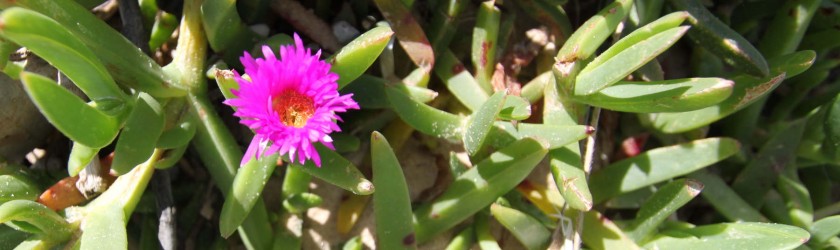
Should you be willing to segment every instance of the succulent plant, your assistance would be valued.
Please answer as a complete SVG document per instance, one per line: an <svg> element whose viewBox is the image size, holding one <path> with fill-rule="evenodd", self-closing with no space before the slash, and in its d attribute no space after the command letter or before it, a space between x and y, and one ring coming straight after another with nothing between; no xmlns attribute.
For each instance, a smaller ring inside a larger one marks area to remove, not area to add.
<svg viewBox="0 0 840 250"><path fill-rule="evenodd" d="M800 0L708 1L693 0L599 1L524 0L520 1L406 0L345 1L243 0L124 1L66 0L0 0L0 53L8 56L22 48L62 72L58 77L38 74L23 62L0 58L3 73L18 82L40 113L71 143L63 172L57 175L33 162L21 165L21 159L7 159L0 171L0 249L50 249L205 248L243 245L247 249L345 248L428 249L510 249L819 249L840 248L840 204L835 194L840 176L840 105L837 78L840 8L837 1ZM84 95L80 97L55 81L71 81ZM175 179L170 174L196 169L202 173ZM120 18L96 15L91 10L113 14L117 7ZM9 100L19 100L18 94L4 93Z"/></svg>

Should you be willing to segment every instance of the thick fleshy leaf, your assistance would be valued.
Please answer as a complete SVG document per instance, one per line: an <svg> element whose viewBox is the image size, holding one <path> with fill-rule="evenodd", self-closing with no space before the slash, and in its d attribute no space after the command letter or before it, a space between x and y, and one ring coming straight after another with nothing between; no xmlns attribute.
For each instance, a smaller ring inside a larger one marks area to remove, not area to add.
<svg viewBox="0 0 840 250"><path fill-rule="evenodd" d="M581 28L575 31L563 45L557 55L557 61L561 63L569 63L575 61L585 60L591 57L607 38L612 35L619 23L623 21L629 12L633 4L633 0L620 0L609 4L595 15L580 26Z"/></svg>
<svg viewBox="0 0 840 250"><path fill-rule="evenodd" d="M68 162L68 170L69 176L75 176L91 163L94 157L98 157L99 148L91 148L77 142L73 142Z"/></svg>
<svg viewBox="0 0 840 250"><path fill-rule="evenodd" d="M448 90L465 106L472 111L477 110L489 97L488 93L484 91L477 81L473 76L458 59L451 50L447 49L442 55L438 57L438 64L434 69L435 74L444 82Z"/></svg>
<svg viewBox="0 0 840 250"><path fill-rule="evenodd" d="M215 79L218 86L225 99L229 99L236 98L236 96L232 94L232 90L239 90L239 83L235 80L234 73L230 70L221 70L217 69L215 72Z"/></svg>
<svg viewBox="0 0 840 250"><path fill-rule="evenodd" d="M667 49L677 41L688 30L689 26L682 26L668 29L648 36L643 38L634 36L630 38L641 40L633 44L629 44L613 56L607 53L608 59L600 60L600 57L595 59L594 64L587 65L579 74L576 79L574 94L578 96L590 95L600 90L617 82L641 67ZM615 45L610 48L621 48ZM596 63L603 61L603 63L598 64Z"/></svg>
<svg viewBox="0 0 840 250"><path fill-rule="evenodd" d="M530 137L548 143L548 149L554 149L559 148L584 138L594 131L593 127L581 125L551 125L527 123L519 123L516 127L510 122L496 121L488 137L488 143L494 147L499 148L505 147L516 140Z"/></svg>
<svg viewBox="0 0 840 250"><path fill-rule="evenodd" d="M687 203L700 193L703 188L703 184L693 180L679 179L660 187L652 197L648 198L638 211L637 216L625 230L630 238L637 242L643 242L660 224L678 209Z"/></svg>
<svg viewBox="0 0 840 250"><path fill-rule="evenodd" d="M593 210L583 213L583 230L581 233L581 237L584 243L593 249L599 250L620 249L626 249L631 250L636 249L640 249L613 221L598 212Z"/></svg>
<svg viewBox="0 0 840 250"><path fill-rule="evenodd" d="M758 153L740 172L731 185L733 190L739 194L746 202L754 207L759 208L763 202L765 194L775 185L780 174L785 168L794 167L790 162L794 159L798 142L801 140L805 126L805 120L799 120L788 125L771 135L770 139L762 146Z"/></svg>
<svg viewBox="0 0 840 250"><path fill-rule="evenodd" d="M808 189L799 178L798 169L796 168L785 168L783 173L779 177L776 184L777 191L779 192L785 203L788 215L789 215L792 221L791 225L798 226L804 228L810 228L814 221L814 208L811 196Z"/></svg>
<svg viewBox="0 0 840 250"><path fill-rule="evenodd" d="M255 204L261 197L262 191L278 163L278 155L274 154L269 156L264 156L259 159L251 159L236 172L231 188L220 212L219 223L220 232L223 237L228 237L239 227L246 218Z"/></svg>
<svg viewBox="0 0 840 250"><path fill-rule="evenodd" d="M376 223L377 247L383 249L411 249L415 248L414 230L412 220L411 202L404 174L395 154L384 136L378 132L373 132L371 136L371 156L374 185L380 189L374 195L374 212Z"/></svg>
<svg viewBox="0 0 840 250"><path fill-rule="evenodd" d="M525 13L548 27L551 34L556 36L557 43L562 44L571 35L572 31L571 23L568 16L562 6L565 5L565 1L553 1L531 0L525 1L518 1L517 6L522 8Z"/></svg>
<svg viewBox="0 0 840 250"><path fill-rule="evenodd" d="M492 93L493 89L491 83L492 76L495 70L496 60L496 52L498 45L500 20L501 12L495 5L495 1L485 1L479 5L476 21L473 31L471 55L472 63L475 67L475 73L477 82L486 93Z"/></svg>
<svg viewBox="0 0 840 250"><path fill-rule="evenodd" d="M101 148L111 143L116 136L120 128L120 124L117 118L105 114L99 110L85 103L75 95L48 78L35 74L23 72L20 77L26 90L32 100L48 120L60 131L72 140L92 148Z"/></svg>
<svg viewBox="0 0 840 250"><path fill-rule="evenodd" d="M725 100L716 105L693 111L677 113L666 113L656 114L653 118L653 126L666 133L676 133L683 132L707 125L746 107L773 90L787 77L792 77L808 69L817 55L812 51L801 51L795 53L772 59L768 62L771 68L769 77L757 78L747 75L739 75L729 79L735 82L732 94Z"/></svg>
<svg viewBox="0 0 840 250"><path fill-rule="evenodd" d="M391 107L401 119L415 129L426 134L442 138L453 139L457 139L461 138L462 123L462 118L452 114L436 109L432 107L416 101L401 91L393 87L388 87L385 91L389 100Z"/></svg>
<svg viewBox="0 0 840 250"><path fill-rule="evenodd" d="M189 101L192 121L198 126L190 147L195 149L211 176L214 182L219 188L223 195L227 196L235 177L236 170L241 162L243 155L229 129L224 124L218 114L213 109L208 98L203 95L189 95ZM243 222L238 233L246 246L261 249L268 249L271 245L271 238L276 235L271 233L271 227L265 205L262 200L258 199L247 218Z"/></svg>
<svg viewBox="0 0 840 250"><path fill-rule="evenodd" d="M294 194L283 200L283 207L290 213L296 214L300 214L304 213L307 209L321 205L323 201L321 197L315 194L303 192Z"/></svg>
<svg viewBox="0 0 840 250"><path fill-rule="evenodd" d="M459 233L453 237L449 244L447 245L446 250L468 250L475 242L475 238L474 227L470 226L464 229Z"/></svg>
<svg viewBox="0 0 840 250"><path fill-rule="evenodd" d="M128 249L128 238L125 226L127 222L122 210L118 207L113 207L103 206L90 211L81 225L82 234L80 239L81 245L79 249L84 250L93 250L100 249L104 250L111 249Z"/></svg>
<svg viewBox="0 0 840 250"><path fill-rule="evenodd" d="M1 7L12 5L24 7L41 13L52 18L80 39L90 48L96 48L96 55L109 71L117 83L146 92L153 96L162 97L183 96L187 92L180 88L173 88L173 82L165 76L160 66L147 56L117 31L74 1L70 0L19 0L0 3Z"/></svg>
<svg viewBox="0 0 840 250"><path fill-rule="evenodd" d="M639 155L616 162L592 174L589 180L590 183L599 183L590 187L596 204L616 196L666 180L684 175L718 162L738 152L740 145L737 141L729 138L706 138L672 146L653 149ZM687 162L683 159L693 159Z"/></svg>
<svg viewBox="0 0 840 250"><path fill-rule="evenodd" d="M335 56L328 60L332 64L331 71L339 75L339 90L360 76L370 67L388 43L394 32L388 27L376 27L366 32L343 47Z"/></svg>
<svg viewBox="0 0 840 250"><path fill-rule="evenodd" d="M389 22L393 29L399 43L406 52L411 60L417 67L426 68L432 68L435 63L435 56L432 47L420 25L411 13L411 6L407 6L406 3L396 0L375 0L374 2L384 17Z"/></svg>
<svg viewBox="0 0 840 250"><path fill-rule="evenodd" d="M111 167L117 174L124 174L128 172L137 165L146 161L154 150L163 129L164 123L164 119L161 106L154 98L149 95L144 93L140 93L136 100L134 107L131 113L128 117L117 142L114 151L114 157Z"/></svg>
<svg viewBox="0 0 840 250"><path fill-rule="evenodd" d="M775 32L765 32L763 37L759 41L758 48L763 54L769 58L780 56L794 52L798 47L804 35L817 8L821 6L822 1L816 0L805 0L801 1L786 1L783 6L778 6L773 19L767 25L767 29Z"/></svg>
<svg viewBox="0 0 840 250"><path fill-rule="evenodd" d="M196 126L192 122L186 121L178 124L174 127L167 130L163 131L157 141L156 146L157 148L170 149L177 148L188 145L190 141L194 136L196 132Z"/></svg>
<svg viewBox="0 0 840 250"><path fill-rule="evenodd" d="M558 148L554 149L549 152L549 165L553 178L560 193L570 208L581 211L588 211L592 208L593 204L592 194L589 187L581 159L580 148L577 144L571 144Z"/></svg>
<svg viewBox="0 0 840 250"><path fill-rule="evenodd" d="M705 200L711 204L716 210L719 213L731 221L764 222L769 221L760 212L751 206L738 195L720 176L700 171L698 171L689 175L690 178L699 180L705 186L701 194Z"/></svg>
<svg viewBox="0 0 840 250"><path fill-rule="evenodd" d="M209 0L203 2L201 6L202 22L207 35L207 40L211 48L217 52L228 52L226 56L234 59L240 55L240 51L249 49L256 41L258 35L243 23L237 11L236 1L232 0Z"/></svg>
<svg viewBox="0 0 840 250"><path fill-rule="evenodd" d="M507 91L502 91L496 93L487 100L470 118L466 126L464 138L464 145L467 151L471 155L475 155L484 144L487 136L493 126L495 120L501 109L506 97Z"/></svg>
<svg viewBox="0 0 840 250"><path fill-rule="evenodd" d="M484 211L480 211L473 216L473 225L475 232L477 243L480 249L493 250L502 250L498 242L491 231L490 224L489 212L486 208Z"/></svg>
<svg viewBox="0 0 840 250"><path fill-rule="evenodd" d="M355 165L337 153L322 145L318 144L315 147L321 157L322 167L315 166L313 161L306 161L304 165L290 164L290 167L296 167L313 176L322 179L322 180L359 195L368 195L374 193L374 185L362 175Z"/></svg>
<svg viewBox="0 0 840 250"><path fill-rule="evenodd" d="M493 202L498 197L512 189L527 176L536 165L546 155L546 148L534 139L527 138L518 141L494 153L463 174L457 177L444 193L429 204L423 205L415 211L416 224L415 229L418 243L424 242L461 222Z"/></svg>
<svg viewBox="0 0 840 250"><path fill-rule="evenodd" d="M721 58L730 65L754 76L761 77L767 77L769 73L768 65L765 59L759 51L746 39L719 19L702 5L701 1L695 0L671 0L671 5L680 10L684 10L690 14L689 21L693 27L688 33L689 38L696 43Z"/></svg>
<svg viewBox="0 0 840 250"><path fill-rule="evenodd" d="M29 234L16 230L4 225L0 225L0 248L5 249L13 249L20 244L25 240Z"/></svg>
<svg viewBox="0 0 840 250"><path fill-rule="evenodd" d="M447 50L446 49L455 37L458 31L457 29L451 29L452 26L457 25L458 17L469 4L469 3L465 1L448 0L437 4L437 9L431 12L432 17L429 25L425 30L428 37L433 47L433 51L439 52ZM440 55L436 56L436 60L440 60Z"/></svg>
<svg viewBox="0 0 840 250"><path fill-rule="evenodd" d="M812 225L810 230L812 238L809 244L818 247L822 247L826 243L827 243L833 238L840 234L840 215L837 215L825 218L824 218L817 221Z"/></svg>
<svg viewBox="0 0 840 250"><path fill-rule="evenodd" d="M161 11L158 17L156 17L154 22L151 28L151 32L148 45L151 51L157 50L159 48L172 37L173 32L178 28L178 18L174 15L165 11ZM145 2L155 2L153 1L142 1Z"/></svg>
<svg viewBox="0 0 840 250"><path fill-rule="evenodd" d="M14 200L28 200L33 201L37 199L40 193L40 191L36 184L24 176L20 175L0 175L0 204Z"/></svg>
<svg viewBox="0 0 840 250"><path fill-rule="evenodd" d="M675 12L660 18L656 21L635 30L621 39L611 46L588 64L580 73L582 75L602 65L615 57L619 54L629 49L634 46L652 38L654 36L658 34L680 26L688 16L688 14L684 12Z"/></svg>
<svg viewBox="0 0 840 250"><path fill-rule="evenodd" d="M13 200L0 205L0 223L5 223L10 226L14 225L15 229L26 231L30 233L42 235L46 237L50 237L57 241L62 241L68 239L72 233L71 226L59 215L45 206L34 201L24 200Z"/></svg>
<svg viewBox="0 0 840 250"><path fill-rule="evenodd" d="M508 95L505 99L504 103L498 115L498 119L509 120L524 120L530 117L531 113L531 104L525 99L519 96Z"/></svg>
<svg viewBox="0 0 840 250"><path fill-rule="evenodd" d="M801 245L809 239L808 231L790 225L749 222L751 223L726 223L694 227L664 234L642 246L647 249L684 249L688 250L725 249L739 250L744 249L792 249Z"/></svg>
<svg viewBox="0 0 840 250"><path fill-rule="evenodd" d="M497 204L492 204L490 210L494 218L500 223L521 243L528 249L545 249L551 241L551 234L547 228L543 226L540 222L526 214L515 209L502 206Z"/></svg>
<svg viewBox="0 0 840 250"><path fill-rule="evenodd" d="M835 98L829 103L823 107L827 110L822 125L822 129L825 136L824 140L825 142L823 146L831 158L836 158L840 153L840 98Z"/></svg>
<svg viewBox="0 0 840 250"><path fill-rule="evenodd" d="M621 81L598 92L591 95L575 98L584 103L594 106L617 111L642 113L663 112L679 112L695 110L717 104L726 99L732 94L734 83L728 80L719 78L688 78L651 82L633 82Z"/></svg>
<svg viewBox="0 0 840 250"><path fill-rule="evenodd" d="M16 7L14 7L3 11L0 15L0 23L4 23L0 29L0 35L34 52L54 66L74 82L92 101L96 102L99 110L108 111L112 114L119 114L128 98L119 88L94 53L80 40L57 22L44 15L34 11Z"/></svg>

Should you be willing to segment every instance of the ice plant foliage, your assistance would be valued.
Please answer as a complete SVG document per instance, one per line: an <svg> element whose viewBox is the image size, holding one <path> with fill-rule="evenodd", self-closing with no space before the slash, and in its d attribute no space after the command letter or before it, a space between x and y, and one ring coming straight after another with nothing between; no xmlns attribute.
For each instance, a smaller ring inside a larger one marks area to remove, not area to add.
<svg viewBox="0 0 840 250"><path fill-rule="evenodd" d="M290 161L297 161L302 164L308 159L312 160L316 166L321 166L320 157L312 144L319 142L329 148L334 149L330 133L341 130L336 123L341 120L337 113L360 108L352 98L352 94L340 95L337 90L338 75L330 71L331 65L319 59L320 50L313 55L310 50L305 48L299 36L294 34L294 45L280 46L280 58L276 58L274 52L267 46L262 47L264 58L253 58L247 51L240 59L245 68L245 73L249 77L241 77L237 72L234 76L240 87L232 92L237 97L228 100L224 103L237 109L234 115L240 118L240 123L251 128L255 134L242 160L243 165L251 159L278 152L282 155L288 154Z"/></svg>

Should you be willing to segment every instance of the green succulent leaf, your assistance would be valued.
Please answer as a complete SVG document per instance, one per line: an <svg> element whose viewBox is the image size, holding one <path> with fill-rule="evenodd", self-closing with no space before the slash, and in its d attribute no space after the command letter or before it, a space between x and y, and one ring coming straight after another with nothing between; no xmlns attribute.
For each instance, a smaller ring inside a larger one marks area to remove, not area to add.
<svg viewBox="0 0 840 250"><path fill-rule="evenodd" d="M650 32L645 32L646 37L639 37L631 34L624 39L632 40L626 43L636 42L631 44L626 44L626 47L620 47L619 44L625 45L622 39L610 48L621 51L616 53L610 50L606 51L603 56L608 57L604 59L597 58L580 72L576 79L574 94L578 96L590 95L621 80L653 59L675 43L688 30L689 26L682 26L668 29L656 33ZM643 32L648 30L643 29L635 32ZM636 39L640 40L638 42L632 41ZM611 53L615 53L614 57Z"/></svg>
<svg viewBox="0 0 840 250"><path fill-rule="evenodd" d="M5 249L15 249L16 246L20 246L27 238L30 235L21 231L15 230L5 225L0 225L0 248Z"/></svg>
<svg viewBox="0 0 840 250"><path fill-rule="evenodd" d="M494 218L500 223L521 243L528 249L545 249L550 242L551 234L539 221L524 213L515 209L502 206L497 204L492 204L490 210Z"/></svg>
<svg viewBox="0 0 840 250"><path fill-rule="evenodd" d="M656 248L663 249L734 249L793 249L807 241L810 237L807 231L797 227L787 225L751 222L743 223L725 223L702 226L671 232L666 232L644 245L647 250Z"/></svg>
<svg viewBox="0 0 840 250"><path fill-rule="evenodd" d="M808 244L816 247L822 247L832 239L840 233L840 215L837 215L825 218L824 218L817 221L810 227L810 231L812 236L811 240Z"/></svg>
<svg viewBox="0 0 840 250"><path fill-rule="evenodd" d="M444 250L468 250L475 243L476 239L474 227L470 226L464 229L459 233L453 237L453 238Z"/></svg>
<svg viewBox="0 0 840 250"><path fill-rule="evenodd" d="M49 121L61 132L74 141L92 148L101 148L111 143L116 136L121 126L120 122L117 118L107 115L101 111L84 103L80 98L48 78L32 73L22 72L21 77L24 86L31 99Z"/></svg>
<svg viewBox="0 0 840 250"><path fill-rule="evenodd" d="M423 133L442 138L453 139L457 139L461 137L462 118L452 114L434 108L414 100L409 96L398 89L394 87L388 87L385 91L392 108L402 120L415 129Z"/></svg>
<svg viewBox="0 0 840 250"><path fill-rule="evenodd" d="M147 56L117 31L90 12L72 0L14 0L13 5L22 7L36 11L53 19L80 39L89 48L96 48L94 55L100 59L117 83L146 92L155 97L166 97L183 96L187 92L181 88L175 88L176 84L166 77L158 64L151 58ZM7 7L12 3L2 3L0 7Z"/></svg>
<svg viewBox="0 0 840 250"><path fill-rule="evenodd" d="M501 11L495 7L495 1L485 1L479 6L476 20L476 24L473 31L471 55L472 63L475 67L475 71L476 79L483 90L487 93L493 93L491 82L492 76L495 70L496 60L496 52L499 40L499 31Z"/></svg>
<svg viewBox="0 0 840 250"><path fill-rule="evenodd" d="M498 118L504 120L524 120L530 117L531 113L531 104L525 99L519 96L508 95L505 99L504 103L498 115Z"/></svg>
<svg viewBox="0 0 840 250"><path fill-rule="evenodd" d="M193 122L188 121L184 121L169 129L162 132L157 142L156 147L164 149L171 149L186 146L195 135L196 131L196 127Z"/></svg>
<svg viewBox="0 0 840 250"><path fill-rule="evenodd" d="M491 231L490 224L489 211L486 209L475 214L473 221L474 221L473 225L475 232L477 243L480 249L485 250L502 250L498 242L494 236Z"/></svg>
<svg viewBox="0 0 840 250"><path fill-rule="evenodd" d="M404 174L395 154L384 136L378 132L374 132L371 136L371 154L374 185L380 189L373 195L374 203L374 212L376 223L377 247L383 249L416 249L412 219L411 203Z"/></svg>
<svg viewBox="0 0 840 250"><path fill-rule="evenodd" d="M653 149L639 155L616 162L599 171L592 174L589 183L599 183L599 185L589 186L596 204L616 196L666 180L687 174L720 161L738 152L740 145L736 140L728 138L706 138L672 146ZM683 159L693 159L687 162Z"/></svg>
<svg viewBox="0 0 840 250"><path fill-rule="evenodd" d="M774 32L766 32L759 42L758 47L761 52L769 58L780 56L795 52L799 45L817 9L821 5L822 1L816 0L807 0L803 1L786 2L777 9L773 19L767 26L768 30L772 30Z"/></svg>
<svg viewBox="0 0 840 250"><path fill-rule="evenodd" d="M75 176L85 168L92 161L94 157L98 157L99 148L91 148L77 142L73 142L68 162L68 170L69 176Z"/></svg>
<svg viewBox="0 0 840 250"><path fill-rule="evenodd" d="M294 195L303 193L309 191L309 184L311 180L311 175L303 171L299 168L287 168L284 178L281 191L283 199L287 199Z"/></svg>
<svg viewBox="0 0 840 250"><path fill-rule="evenodd" d="M349 191L357 195L368 195L374 193L374 185L362 175L355 165L334 151L319 144L315 146L321 158L322 167L315 166L314 162L310 161L306 161L304 165L300 165L295 163L290 164L290 168L298 168L311 175L332 184Z"/></svg>
<svg viewBox="0 0 840 250"><path fill-rule="evenodd" d="M232 90L239 90L239 84L235 79L233 71L229 70L221 70L217 69L214 74L216 82L225 99L232 99L237 97L232 93Z"/></svg>
<svg viewBox="0 0 840 250"><path fill-rule="evenodd" d="M698 171L689 175L690 178L698 180L705 185L701 194L716 210L719 213L729 220L734 221L759 222L767 222L768 220L757 210L751 206L743 199L719 176L701 171Z"/></svg>
<svg viewBox="0 0 840 250"><path fill-rule="evenodd" d="M581 237L584 243L593 249L599 250L610 249L641 249L625 234L626 233L608 218L594 210L583 213L583 230L581 233Z"/></svg>
<svg viewBox="0 0 840 250"><path fill-rule="evenodd" d="M475 155L484 144L486 138L492 127L495 120L499 113L506 98L506 91L496 93L487 100L471 117L467 125L464 137L464 145L467 151L471 155Z"/></svg>
<svg viewBox="0 0 840 250"><path fill-rule="evenodd" d="M111 168L118 174L124 174L128 172L136 166L144 162L152 155L163 129L164 123L164 119L161 106L154 98L149 95L144 93L140 93L137 98L133 109L127 120L114 149L114 157Z"/></svg>
<svg viewBox="0 0 840 250"><path fill-rule="evenodd" d="M243 23L237 11L236 5L236 1L230 0L208 0L203 2L201 6L202 22L207 35L207 40L213 50L219 52L233 52L233 56L239 56L239 51L247 50L256 42L258 35Z"/></svg>
<svg viewBox="0 0 840 250"><path fill-rule="evenodd" d="M83 221L81 228L82 234L80 239L81 245L79 249L83 250L114 249L128 249L128 238L125 226L127 224L123 210L118 207L101 206L90 211Z"/></svg>
<svg viewBox="0 0 840 250"><path fill-rule="evenodd" d="M26 177L22 175L0 175L0 204L14 200L26 200L33 201L37 199L40 194L40 191L37 185Z"/></svg>
<svg viewBox="0 0 840 250"><path fill-rule="evenodd" d="M19 230L24 229L30 233L42 235L58 242L68 239L72 233L71 226L59 215L45 206L34 201L26 200L13 200L0 204L0 223L5 223L10 226L13 225Z"/></svg>
<svg viewBox="0 0 840 250"><path fill-rule="evenodd" d="M593 201L592 196L583 167L583 164L581 160L580 147L574 143L549 151L549 166L553 178L560 193L570 208L581 211L589 211L593 205Z"/></svg>
<svg viewBox="0 0 840 250"><path fill-rule="evenodd" d="M650 82L637 82L621 81L611 86L605 88L591 95L579 97L575 99L587 104L616 111L644 113L663 112L680 112L696 110L717 104L728 98L733 92L734 82L719 78L688 78Z"/></svg>
<svg viewBox="0 0 840 250"><path fill-rule="evenodd" d="M666 219L678 209L687 203L700 193L704 187L702 183L692 180L680 179L669 183L659 188L640 208L635 219L630 224L626 230L628 237L637 242L642 242Z"/></svg>
<svg viewBox="0 0 840 250"><path fill-rule="evenodd" d="M762 146L758 153L740 172L731 185L733 190L739 194L746 202L756 208L760 207L764 200L764 196L777 182L779 176L782 169L794 166L789 166L795 156L797 142L801 141L805 126L804 120L799 120L788 124L771 135L770 139Z"/></svg>
<svg viewBox="0 0 840 250"><path fill-rule="evenodd" d="M685 12L675 12L670 14L666 15L651 23L635 30L621 39L611 46L588 64L580 73L581 75L590 71L606 63L621 53L629 49L635 45L646 41L658 34L680 26L689 15Z"/></svg>
<svg viewBox="0 0 840 250"><path fill-rule="evenodd" d="M360 76L369 68L382 52L390 40L394 33L390 27L376 27L366 32L346 45L329 60L332 65L331 71L339 75L338 85L339 83L339 90Z"/></svg>
<svg viewBox="0 0 840 250"><path fill-rule="evenodd" d="M633 4L633 0L619 0L608 5L580 26L581 28L575 31L563 45L557 55L557 61L561 63L567 63L575 61L581 61L590 58L601 45L615 30L619 24L625 19Z"/></svg>
<svg viewBox="0 0 840 250"><path fill-rule="evenodd" d="M694 0L671 0L670 3L677 9L686 11L690 14L689 21L693 27L688 33L689 38L696 43L721 58L730 65L742 71L757 77L767 77L769 74L769 67L763 55L746 39L719 19L712 13L705 8L700 1Z"/></svg>
<svg viewBox="0 0 840 250"><path fill-rule="evenodd" d="M816 54L812 51L800 51L795 53L771 59L769 63L771 68L769 77L757 78L747 75L740 75L730 78L735 84L732 94L728 98L716 105L693 111L677 113L666 113L656 114L653 118L653 126L666 133L676 133L688 131L709 124L746 107L772 91L787 77L792 77L801 73L813 64Z"/></svg>
<svg viewBox="0 0 840 250"><path fill-rule="evenodd" d="M178 27L179 21L176 16L170 13L161 10L159 16L155 17L155 20L152 26L148 46L153 51L159 48L167 41L171 38L173 33Z"/></svg>
<svg viewBox="0 0 840 250"><path fill-rule="evenodd" d="M0 30L0 35L34 52L60 70L72 80L92 100L97 103L98 109L117 115L128 98L118 87L91 50L87 47L75 36L57 22L44 15L28 9L15 7L4 10L0 16L0 23L4 24Z"/></svg>
<svg viewBox="0 0 840 250"><path fill-rule="evenodd" d="M494 153L463 174L458 176L455 180L443 194L429 204L423 205L415 211L416 224L415 228L418 244L429 240L434 236L454 226L493 202L498 197L512 189L527 176L536 165L545 155L547 150L544 145L533 139L527 138L518 141Z"/></svg>
<svg viewBox="0 0 840 250"><path fill-rule="evenodd" d="M528 138L534 138L548 144L548 149L555 149L580 140L591 134L595 130L591 127L582 125L551 125L527 123L519 123L516 127L510 122L497 121L488 136L488 143L494 147L499 148L505 147L519 139Z"/></svg>
<svg viewBox="0 0 840 250"><path fill-rule="evenodd" d="M277 164L278 154L273 154L269 156L261 156L260 159L251 159L237 171L231 186L222 208L219 219L220 232L223 237L228 237L239 227L249 214L257 200L261 199L261 193L273 171Z"/></svg>
<svg viewBox="0 0 840 250"><path fill-rule="evenodd" d="M322 204L323 200L320 196L310 193L303 192L301 193L297 193L290 196L283 201L283 207L289 212L295 214L301 214L310 208L318 206Z"/></svg>
<svg viewBox="0 0 840 250"><path fill-rule="evenodd" d="M390 24L393 28L398 42L407 53L410 59L417 67L430 69L435 63L435 59L434 52L425 32L411 12L411 2L394 0L375 0L374 2L384 17Z"/></svg>
<svg viewBox="0 0 840 250"><path fill-rule="evenodd" d="M477 110L489 97L488 92L484 91L478 82L459 60L452 51L447 49L442 55L438 57L438 64L434 69L435 74L444 82L447 88L464 106L473 111Z"/></svg>

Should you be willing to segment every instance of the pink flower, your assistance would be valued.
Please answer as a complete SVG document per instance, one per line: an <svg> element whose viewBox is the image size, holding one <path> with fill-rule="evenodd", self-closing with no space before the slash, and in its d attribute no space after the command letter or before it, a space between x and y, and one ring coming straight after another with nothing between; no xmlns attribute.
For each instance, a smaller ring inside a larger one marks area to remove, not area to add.
<svg viewBox="0 0 840 250"><path fill-rule="evenodd" d="M359 108L358 104L351 98L352 94L340 95L337 90L338 75L330 72L331 65L319 59L320 51L313 55L309 49L305 49L298 35L294 34L295 45L280 46L280 59L276 58L274 52L267 46L262 47L264 58L254 59L247 51L240 59L245 68L246 79L235 73L235 77L240 89L231 91L238 98L229 99L224 103L237 109L234 115L240 118L240 123L252 129L255 134L242 160L243 165L253 157L257 158L278 152L282 155L288 154L290 161L297 159L301 165L309 158L320 168L322 162L313 144L318 142L334 150L330 133L341 130L335 122L342 120L336 113Z"/></svg>

